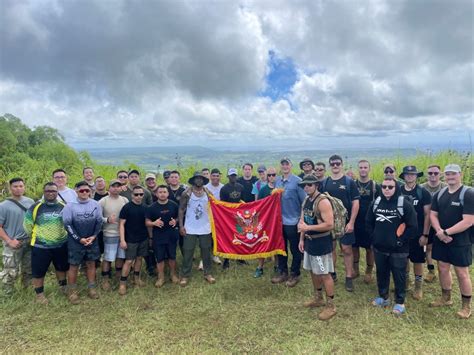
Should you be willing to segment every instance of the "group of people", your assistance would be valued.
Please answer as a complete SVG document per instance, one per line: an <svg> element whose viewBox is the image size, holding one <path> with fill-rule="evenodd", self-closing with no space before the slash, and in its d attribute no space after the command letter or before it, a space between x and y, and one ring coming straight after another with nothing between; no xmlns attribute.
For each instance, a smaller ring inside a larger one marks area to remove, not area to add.
<svg viewBox="0 0 474 355"><path fill-rule="evenodd" d="M0 237L3 241L3 268L0 277L6 293L11 295L18 275L26 288L32 282L38 303L49 303L44 293L44 279L52 262L59 287L73 305L80 302L77 284L78 271L83 268L88 281L88 296L93 299L98 298L95 269L100 266L102 291L111 291L114 278L119 280L118 294L126 295L131 271L131 282L138 287L146 286L140 275L144 259L148 274L156 277L155 287L161 288L166 282L164 263L168 264L170 281L185 287L190 281L196 244L200 247L202 269L205 281L211 284L217 282L212 274L213 262L221 263L220 259L212 255L212 237L208 204L210 197L227 202L249 202L268 197L274 189L282 189L281 206L283 235L287 256L278 255L271 283L295 287L300 280L301 266L310 272L315 295L303 305L307 307L324 307L317 317L326 321L336 314L334 299L334 284L338 279L335 266L338 244L343 256L345 290L354 292L354 280L360 276L360 248L365 249L366 267L363 282L372 283L375 270L378 292L372 303L376 307L391 307L389 288L391 275L395 284L394 315L405 314L405 297L410 284L409 262L413 263L414 285L412 296L415 301L423 299L423 282L433 282L436 277L434 259L437 263L442 295L430 305L434 307L450 306L452 282L450 268L454 267L462 296L462 306L457 315L461 318L470 318L472 288L469 270L472 260L474 209L474 189L462 185L462 170L457 164L449 164L442 171L439 165L429 165L427 182L419 185L418 180L424 174L414 166L405 166L398 177L394 164L384 166L384 178L380 184L370 178L371 167L367 160L358 161L358 176L355 180L345 172L342 156L334 155L329 158L329 172L323 162L314 163L309 157L300 162L301 175L294 175L292 161L287 157L280 159L279 174L275 167L257 166L258 178L251 163L244 164L239 178L237 169L231 168L227 171L228 182L223 185L219 169L202 169L188 180L188 186L181 183L179 171L164 171L164 184L158 184L156 174L147 173L142 183L139 170L121 171L108 184L89 167L83 169L83 180L76 183L73 190L67 186L67 173L62 169L53 170L52 180L44 185L42 198L36 202L25 196L25 182L21 177L9 180L11 196L0 204ZM259 258L254 277L263 277L265 260ZM182 263L178 271L176 260L178 245L182 255ZM226 270L230 263L226 258L221 264ZM428 270L424 276L425 261Z"/></svg>

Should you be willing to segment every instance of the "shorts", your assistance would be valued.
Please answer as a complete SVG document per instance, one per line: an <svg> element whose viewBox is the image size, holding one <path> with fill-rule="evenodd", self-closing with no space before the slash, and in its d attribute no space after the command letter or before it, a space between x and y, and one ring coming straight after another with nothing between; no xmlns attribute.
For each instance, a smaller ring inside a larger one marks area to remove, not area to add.
<svg viewBox="0 0 474 355"><path fill-rule="evenodd" d="M426 259L425 258L425 254L424 247L419 245L419 238L421 238L417 236L409 241L409 260L413 263L424 263Z"/></svg>
<svg viewBox="0 0 474 355"><path fill-rule="evenodd" d="M153 238L153 249L155 258L157 263L159 263L163 261L168 259L171 260L176 260L176 252L178 241L178 239L171 238L168 242L163 244L159 244L157 241L158 238Z"/></svg>
<svg viewBox="0 0 474 355"><path fill-rule="evenodd" d="M137 258L138 257L143 257L148 256L148 252L149 244L148 238L144 240L145 241L135 243L127 242L127 248L125 251L125 259L128 260L133 260Z"/></svg>
<svg viewBox="0 0 474 355"><path fill-rule="evenodd" d="M334 272L334 265L332 256L332 252L321 256L315 256L308 254L305 250L303 260L303 269L310 271L316 275L325 275Z"/></svg>
<svg viewBox="0 0 474 355"><path fill-rule="evenodd" d="M104 254L103 259L108 262L114 262L117 258L120 259L125 259L125 250L123 250L120 246L119 237L104 237Z"/></svg>
<svg viewBox="0 0 474 355"><path fill-rule="evenodd" d="M33 247L31 256L32 278L43 278L46 274L51 263L52 262L56 271L62 272L66 272L69 268L68 255L68 246L66 242L62 247L48 249Z"/></svg>
<svg viewBox="0 0 474 355"><path fill-rule="evenodd" d="M363 226L357 226L354 228L355 242L353 243L353 247L359 248L370 249L372 245L372 237L365 230L365 225Z"/></svg>
<svg viewBox="0 0 474 355"><path fill-rule="evenodd" d="M84 246L70 237L68 240L68 260L70 265L76 266L82 264L83 261L95 261L100 259L100 251L97 239L89 246Z"/></svg>
<svg viewBox="0 0 474 355"><path fill-rule="evenodd" d="M461 246L451 246L444 244L440 242L435 242L433 245L432 254L432 258L436 260L451 264L451 265L459 267L469 267L472 263L472 249L471 245Z"/></svg>
<svg viewBox="0 0 474 355"><path fill-rule="evenodd" d="M350 233L347 233L343 235L343 236L338 239L340 244L345 245L353 245L355 242L355 236L354 232Z"/></svg>

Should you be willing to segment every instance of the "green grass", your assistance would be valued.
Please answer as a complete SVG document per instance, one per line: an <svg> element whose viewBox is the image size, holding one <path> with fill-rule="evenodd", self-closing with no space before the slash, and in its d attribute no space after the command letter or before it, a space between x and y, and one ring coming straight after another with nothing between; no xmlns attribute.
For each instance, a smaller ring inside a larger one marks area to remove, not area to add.
<svg viewBox="0 0 474 355"><path fill-rule="evenodd" d="M451 308L431 309L427 304L440 294L439 284L425 284L425 298L418 303L407 297L407 314L399 319L392 316L389 310L374 309L368 301L377 294L375 284L365 285L360 278L355 281L356 291L352 294L346 293L340 280L336 285L337 316L327 323L317 320L317 310L309 310L302 307L302 302L312 295L309 274L303 270L301 282L293 289L270 283L272 263L266 264L264 278L253 279L255 261L248 266L241 266L231 263L231 268L225 273L216 265L213 272L218 282L214 285L206 284L200 272L195 269L189 287L183 288L168 282L162 289L153 288L154 280L147 279L147 287L140 289L131 288L125 297L119 296L116 291L106 293L101 290L99 301L86 298L85 277L81 277L81 304L73 307L56 289L53 275L47 275L46 293L51 302L49 306L35 305L33 290L22 290L10 298L2 297L0 303L0 353L36 352L97 353L111 352L210 353L351 353L472 353L474 349L474 319L460 320L454 315L461 304L457 284L453 285L455 305ZM338 258L339 275L342 276L342 258Z"/></svg>

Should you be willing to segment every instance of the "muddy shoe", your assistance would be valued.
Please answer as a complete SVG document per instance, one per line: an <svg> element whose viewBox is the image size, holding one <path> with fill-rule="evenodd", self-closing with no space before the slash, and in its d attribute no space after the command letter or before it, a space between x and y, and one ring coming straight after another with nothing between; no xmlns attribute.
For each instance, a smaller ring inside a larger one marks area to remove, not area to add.
<svg viewBox="0 0 474 355"><path fill-rule="evenodd" d="M442 307L449 306L453 305L453 301L451 299L451 290L444 290L443 288L442 292L442 296L438 299L430 303L430 307Z"/></svg>
<svg viewBox="0 0 474 355"><path fill-rule="evenodd" d="M146 283L139 278L141 277L134 277L133 284L137 287L145 287L146 285Z"/></svg>
<svg viewBox="0 0 474 355"><path fill-rule="evenodd" d="M175 274L177 273L171 273L170 278L172 283L174 284L178 284L180 280L179 279L177 275Z"/></svg>
<svg viewBox="0 0 474 355"><path fill-rule="evenodd" d="M44 305L48 305L49 303L49 301L44 294L45 293L41 293L36 295L36 303L39 304Z"/></svg>
<svg viewBox="0 0 474 355"><path fill-rule="evenodd" d="M111 286L110 281L107 277L105 280L104 278L101 284L101 287L103 291L109 291L111 290Z"/></svg>
<svg viewBox="0 0 474 355"><path fill-rule="evenodd" d="M127 287L125 282L120 282L119 288L118 291L119 295L123 296L126 295L127 291Z"/></svg>
<svg viewBox="0 0 474 355"><path fill-rule="evenodd" d="M345 282L345 287L346 291L351 292L355 291L354 290L353 279L349 277L346 277Z"/></svg>
<svg viewBox="0 0 474 355"><path fill-rule="evenodd" d="M373 274L371 273L366 273L364 276L363 282L366 284L371 284L373 281Z"/></svg>
<svg viewBox="0 0 474 355"><path fill-rule="evenodd" d="M288 275L283 273L273 277L271 280L271 281L273 284L277 284L285 282L288 280Z"/></svg>
<svg viewBox="0 0 474 355"><path fill-rule="evenodd" d="M332 299L328 299L326 305L318 316L319 319L323 321L326 321L330 319L335 315L336 315L336 308L334 304Z"/></svg>
<svg viewBox="0 0 474 355"><path fill-rule="evenodd" d="M76 305L80 303L79 299L79 295L77 289L69 289L68 292L68 300L69 300L71 304Z"/></svg>
<svg viewBox="0 0 474 355"><path fill-rule="evenodd" d="M471 314L471 298L467 298L463 297L462 300L462 306L461 310L457 312L457 314L458 318L465 319L466 319L470 318Z"/></svg>
<svg viewBox="0 0 474 355"><path fill-rule="evenodd" d="M214 284L216 282L215 278L211 275L208 275L204 276L204 279L210 284Z"/></svg>
<svg viewBox="0 0 474 355"><path fill-rule="evenodd" d="M315 296L307 301L306 300L303 304L304 307L309 308L323 307L325 304L322 293L322 291L317 291L315 294Z"/></svg>
<svg viewBox="0 0 474 355"><path fill-rule="evenodd" d="M290 276L290 278L285 282L286 286L291 288L296 286L298 284L299 280L299 276Z"/></svg>
<svg viewBox="0 0 474 355"><path fill-rule="evenodd" d="M436 275L434 271L435 270L430 270L426 275L424 278L424 281L428 282L426 283L431 283L435 281L436 279Z"/></svg>
<svg viewBox="0 0 474 355"><path fill-rule="evenodd" d="M98 299L99 297L99 295L95 287L91 288L88 289L88 294L89 298L94 299Z"/></svg>
<svg viewBox="0 0 474 355"><path fill-rule="evenodd" d="M188 279L186 278L181 278L180 283L179 283L181 287L186 287L188 284Z"/></svg>
<svg viewBox="0 0 474 355"><path fill-rule="evenodd" d="M165 284L165 279L164 274L159 274L158 278L155 284L155 287L160 288Z"/></svg>

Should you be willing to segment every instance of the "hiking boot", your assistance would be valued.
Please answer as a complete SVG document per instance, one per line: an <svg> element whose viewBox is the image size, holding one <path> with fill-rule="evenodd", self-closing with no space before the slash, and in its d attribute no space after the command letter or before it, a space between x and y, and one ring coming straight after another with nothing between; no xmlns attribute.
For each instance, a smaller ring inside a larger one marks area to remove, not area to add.
<svg viewBox="0 0 474 355"><path fill-rule="evenodd" d="M451 290L446 290L442 289L442 294L440 298L430 303L430 307L439 307L450 306L454 303L453 302L451 299Z"/></svg>
<svg viewBox="0 0 474 355"><path fill-rule="evenodd" d="M214 284L216 281L216 279L211 275L205 275L204 278L209 284Z"/></svg>
<svg viewBox="0 0 474 355"><path fill-rule="evenodd" d="M427 274L425 275L424 280L425 282L430 283L434 282L436 279L436 274L434 270L429 270Z"/></svg>
<svg viewBox="0 0 474 355"><path fill-rule="evenodd" d="M415 280L415 287L412 296L413 299L418 301L422 299L423 298L422 281L420 280Z"/></svg>
<svg viewBox="0 0 474 355"><path fill-rule="evenodd" d="M286 286L291 288L296 286L298 284L299 280L299 276L294 276L292 274L286 282Z"/></svg>
<svg viewBox="0 0 474 355"><path fill-rule="evenodd" d="M36 303L39 304L43 305L47 305L50 303L44 294L45 293L40 293L36 295Z"/></svg>
<svg viewBox="0 0 474 355"><path fill-rule="evenodd" d="M126 295L127 291L127 289L126 282L120 282L118 291L119 295L123 296Z"/></svg>
<svg viewBox="0 0 474 355"><path fill-rule="evenodd" d="M136 287L142 287L146 286L146 283L140 279L140 276L134 276L133 283Z"/></svg>
<svg viewBox="0 0 474 355"><path fill-rule="evenodd" d="M310 299L309 300L304 302L303 305L304 307L309 308L321 307L325 305L325 303L323 297L322 291L316 291L314 296Z"/></svg>
<svg viewBox="0 0 474 355"><path fill-rule="evenodd" d="M328 298L326 304L326 305L320 313L319 312L318 318L323 321L326 321L332 318L336 313L336 308L333 302L333 299Z"/></svg>
<svg viewBox="0 0 474 355"><path fill-rule="evenodd" d="M178 284L180 280L179 279L176 273L177 272L171 272L170 277L171 282L174 284Z"/></svg>
<svg viewBox="0 0 474 355"><path fill-rule="evenodd" d="M181 287L186 287L188 283L188 279L186 278L181 278L180 283L179 283Z"/></svg>
<svg viewBox="0 0 474 355"><path fill-rule="evenodd" d="M75 288L71 289L68 289L68 300L69 300L71 304L76 305L80 303L79 298L78 290Z"/></svg>
<svg viewBox="0 0 474 355"><path fill-rule="evenodd" d="M259 267L257 267L255 272L254 274L254 278L259 278L263 276L263 269Z"/></svg>
<svg viewBox="0 0 474 355"><path fill-rule="evenodd" d="M159 273L158 279L157 280L155 284L155 287L160 288L165 284L165 278L163 273Z"/></svg>
<svg viewBox="0 0 474 355"><path fill-rule="evenodd" d="M461 310L457 312L457 316L462 319L468 319L471 315L471 298L468 298L462 297L462 306Z"/></svg>
<svg viewBox="0 0 474 355"><path fill-rule="evenodd" d="M288 280L288 275L284 273L282 273L278 275L273 277L271 280L271 281L273 284L277 284L285 282Z"/></svg>
<svg viewBox="0 0 474 355"><path fill-rule="evenodd" d="M354 290L354 287L352 278L350 277L346 277L345 282L345 287L346 291L351 292L355 291Z"/></svg>
<svg viewBox="0 0 474 355"><path fill-rule="evenodd" d="M109 291L111 290L111 286L109 278L106 278L102 280L101 287L103 291Z"/></svg>
<svg viewBox="0 0 474 355"><path fill-rule="evenodd" d="M98 295L97 291L95 287L91 288L88 289L88 294L89 298L94 299L98 299L99 297L99 293Z"/></svg>

